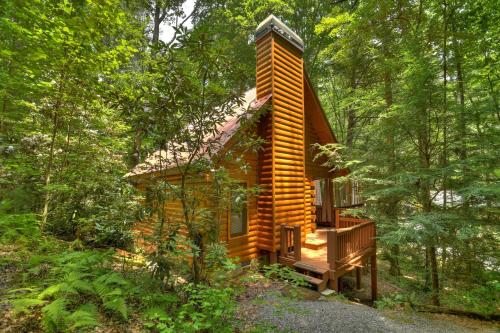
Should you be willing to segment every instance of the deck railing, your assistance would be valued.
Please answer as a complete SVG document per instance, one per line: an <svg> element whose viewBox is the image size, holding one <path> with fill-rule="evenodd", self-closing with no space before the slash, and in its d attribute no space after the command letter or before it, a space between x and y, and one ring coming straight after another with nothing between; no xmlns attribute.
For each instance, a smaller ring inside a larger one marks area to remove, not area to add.
<svg viewBox="0 0 500 333"><path fill-rule="evenodd" d="M330 269L334 270L339 267L362 255L364 251L375 247L375 225L373 221L367 220L357 220L361 222L346 221L346 223L351 223L356 225L350 227L331 230L327 231L327 259Z"/></svg>
<svg viewBox="0 0 500 333"><path fill-rule="evenodd" d="M337 229L344 228L348 228L361 224L361 223L370 222L370 220L364 219L360 219L351 217L347 217L339 216L337 221L336 222L336 227Z"/></svg>
<svg viewBox="0 0 500 333"><path fill-rule="evenodd" d="M301 261L301 226L290 226L283 224L281 226L280 253L280 256L291 259L297 261Z"/></svg>

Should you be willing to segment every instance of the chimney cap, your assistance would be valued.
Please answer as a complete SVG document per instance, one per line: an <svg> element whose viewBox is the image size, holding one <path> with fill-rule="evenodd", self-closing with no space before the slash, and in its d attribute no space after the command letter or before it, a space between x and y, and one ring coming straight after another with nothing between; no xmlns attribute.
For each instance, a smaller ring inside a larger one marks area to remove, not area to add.
<svg viewBox="0 0 500 333"><path fill-rule="evenodd" d="M291 43L301 51L305 50L304 49L304 44L303 40L284 23L278 18L272 14L259 24L255 32L256 40L260 39L264 35L271 31L275 31Z"/></svg>

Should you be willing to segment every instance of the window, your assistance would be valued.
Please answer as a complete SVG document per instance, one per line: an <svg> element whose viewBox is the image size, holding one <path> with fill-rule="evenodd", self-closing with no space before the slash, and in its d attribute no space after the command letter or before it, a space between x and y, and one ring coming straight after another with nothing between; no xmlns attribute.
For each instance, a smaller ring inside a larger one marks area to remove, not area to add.
<svg viewBox="0 0 500 333"><path fill-rule="evenodd" d="M361 191L360 184L355 181L349 180L344 183L338 183L334 182L334 189L333 193L334 199L334 207L346 207L355 206L363 204L363 200L361 195Z"/></svg>
<svg viewBox="0 0 500 333"><path fill-rule="evenodd" d="M145 213L147 216L152 217L155 209L155 194L154 190L151 186L147 186L145 190L145 198L144 209Z"/></svg>
<svg viewBox="0 0 500 333"><path fill-rule="evenodd" d="M231 198L229 216L229 221L230 237L235 237L245 235L247 232L247 203L246 184L241 184L231 192Z"/></svg>

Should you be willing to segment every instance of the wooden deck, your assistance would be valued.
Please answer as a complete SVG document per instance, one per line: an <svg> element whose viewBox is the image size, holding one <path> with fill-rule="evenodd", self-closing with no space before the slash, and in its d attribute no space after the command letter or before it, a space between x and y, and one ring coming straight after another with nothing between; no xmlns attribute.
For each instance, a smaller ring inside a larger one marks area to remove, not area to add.
<svg viewBox="0 0 500 333"><path fill-rule="evenodd" d="M372 291L372 298L376 299L377 291L375 225L373 221L353 218L340 218L336 224L340 228L319 228L313 233L307 235L305 242L300 241L301 226L281 225L281 245L279 261L280 263L294 268L320 291L328 287L340 292L340 278L347 273L356 270L356 285L360 287L361 273L360 268L366 266L370 260Z"/></svg>

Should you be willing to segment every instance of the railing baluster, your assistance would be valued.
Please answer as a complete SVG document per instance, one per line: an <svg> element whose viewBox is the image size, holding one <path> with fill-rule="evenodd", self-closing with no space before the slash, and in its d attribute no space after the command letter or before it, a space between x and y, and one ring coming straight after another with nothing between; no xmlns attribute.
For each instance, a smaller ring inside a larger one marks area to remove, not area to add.
<svg viewBox="0 0 500 333"><path fill-rule="evenodd" d="M342 263L350 258L354 255L370 247L373 247L375 234L375 225L373 221L367 220L357 220L363 222L356 222L355 219L345 220L346 224L355 226L338 230L337 239L337 249L336 254L338 262Z"/></svg>

